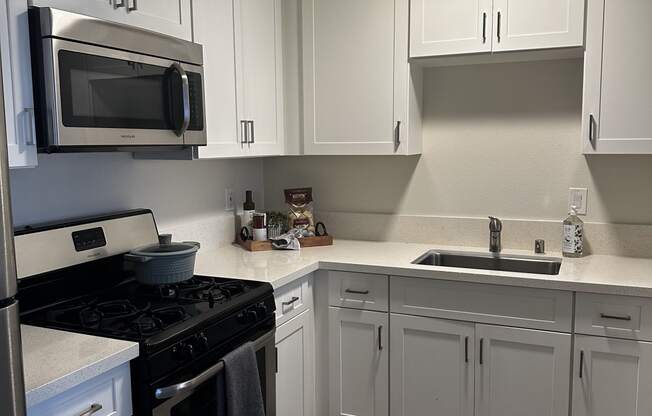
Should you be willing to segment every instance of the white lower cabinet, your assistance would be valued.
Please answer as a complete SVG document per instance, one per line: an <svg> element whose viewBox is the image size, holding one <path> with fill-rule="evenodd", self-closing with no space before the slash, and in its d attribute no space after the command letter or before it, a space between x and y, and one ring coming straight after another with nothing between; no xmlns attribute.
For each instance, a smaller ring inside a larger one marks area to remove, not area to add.
<svg viewBox="0 0 652 416"><path fill-rule="evenodd" d="M652 414L652 343L645 342L578 335L575 340L573 383L573 403L572 412L573 416L612 416L616 415L645 416Z"/></svg>
<svg viewBox="0 0 652 416"><path fill-rule="evenodd" d="M476 416L560 416L568 414L570 395L571 335L551 332L507 327L477 324L475 334L478 351L476 363Z"/></svg>
<svg viewBox="0 0 652 416"><path fill-rule="evenodd" d="M391 390L392 416L417 416L427 414L438 414L450 416L547 416L568 414L570 394L569 384L571 352L571 334L566 334L421 317L391 314Z"/></svg>
<svg viewBox="0 0 652 416"><path fill-rule="evenodd" d="M474 355L475 324L431 318L391 314L390 350L391 354L391 416L418 416L427 414L453 416L474 416Z"/></svg>
<svg viewBox="0 0 652 416"><path fill-rule="evenodd" d="M313 315L311 310L307 310L277 328L276 333L277 362L278 368L276 379L276 403L277 409L276 414L280 416L313 416L315 412L314 348Z"/></svg>
<svg viewBox="0 0 652 416"><path fill-rule="evenodd" d="M329 307L329 356L330 368L329 377L330 403L329 416L387 416L389 412L389 370L388 313Z"/></svg>
<svg viewBox="0 0 652 416"><path fill-rule="evenodd" d="M50 399L31 407L27 411L27 416L60 416L83 415L104 416L132 416L130 364L126 363L118 367L100 375Z"/></svg>

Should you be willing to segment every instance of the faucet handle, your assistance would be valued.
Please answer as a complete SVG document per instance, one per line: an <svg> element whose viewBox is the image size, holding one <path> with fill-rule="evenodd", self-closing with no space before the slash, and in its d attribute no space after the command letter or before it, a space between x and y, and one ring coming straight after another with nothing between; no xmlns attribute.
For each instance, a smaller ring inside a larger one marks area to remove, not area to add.
<svg viewBox="0 0 652 416"><path fill-rule="evenodd" d="M491 232L501 232L502 230L502 224L501 220L496 217L492 216L489 216L490 222L489 227Z"/></svg>

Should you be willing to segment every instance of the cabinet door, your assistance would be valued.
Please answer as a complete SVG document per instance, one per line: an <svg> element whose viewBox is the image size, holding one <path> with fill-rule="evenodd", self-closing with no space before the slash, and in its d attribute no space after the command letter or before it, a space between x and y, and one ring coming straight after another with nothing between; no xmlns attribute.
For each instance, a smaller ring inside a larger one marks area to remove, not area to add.
<svg viewBox="0 0 652 416"><path fill-rule="evenodd" d="M191 40L192 36L191 0L124 0L126 12L124 22L128 24L162 33L182 39ZM112 0L120 2L122 0Z"/></svg>
<svg viewBox="0 0 652 416"><path fill-rule="evenodd" d="M615 415L644 416L652 414L652 343L613 339L601 337L575 336L575 367L573 377L573 416L611 416Z"/></svg>
<svg viewBox="0 0 652 416"><path fill-rule="evenodd" d="M490 52L492 39L492 0L412 0L410 10L410 57L420 57L483 52Z"/></svg>
<svg viewBox="0 0 652 416"><path fill-rule="evenodd" d="M385 154L404 153L407 139L405 133L408 80L407 46L408 20L408 0L302 0L303 27L304 115L304 149L306 154Z"/></svg>
<svg viewBox="0 0 652 416"><path fill-rule="evenodd" d="M30 0L30 4L43 7L53 7L72 12L134 26L187 40L192 40L191 0L62 0Z"/></svg>
<svg viewBox="0 0 652 416"><path fill-rule="evenodd" d="M493 51L501 51L571 47L582 46L584 37L584 0L494 0L494 27L495 35L493 43Z"/></svg>
<svg viewBox="0 0 652 416"><path fill-rule="evenodd" d="M8 0L0 4L0 54L4 97L0 97L4 102L4 111L7 140L9 167L13 168L26 167L32 167L37 165L37 152L34 121L29 35L26 2L18 0Z"/></svg>
<svg viewBox="0 0 652 416"><path fill-rule="evenodd" d="M193 41L203 45L205 102L207 145L198 148L200 158L236 157L245 155L246 151L240 139L240 125L237 121L236 102L236 83L234 41L233 0L193 0Z"/></svg>
<svg viewBox="0 0 652 416"><path fill-rule="evenodd" d="M234 0L236 74L238 111L238 121L250 121L243 126L248 131L245 138L250 154L255 156L282 155L283 149L282 38L281 23L281 0Z"/></svg>
<svg viewBox="0 0 652 416"><path fill-rule="evenodd" d="M644 0L621 1L617 0L588 0L587 9L587 26L585 64L583 124L582 125L582 140L584 153L652 153L652 76L652 50L649 46L649 39L652 39L652 2Z"/></svg>
<svg viewBox="0 0 652 416"><path fill-rule="evenodd" d="M388 416L388 376L388 347L387 343L388 323L388 313L330 307L329 314L330 406L329 415L348 416Z"/></svg>
<svg viewBox="0 0 652 416"><path fill-rule="evenodd" d="M472 416L474 411L474 339L475 325L470 323L392 314L391 321L390 349L391 353L391 416L418 416L428 414L454 416Z"/></svg>
<svg viewBox="0 0 652 416"><path fill-rule="evenodd" d="M314 398L315 390L314 367L313 315L311 310L307 310L276 329L278 360L278 370L276 378L276 397L277 415L290 416L313 416L315 412Z"/></svg>
<svg viewBox="0 0 652 416"><path fill-rule="evenodd" d="M476 335L478 354L476 369L476 415L481 416L558 416L567 415L569 409L571 358L571 335L558 333L477 324Z"/></svg>

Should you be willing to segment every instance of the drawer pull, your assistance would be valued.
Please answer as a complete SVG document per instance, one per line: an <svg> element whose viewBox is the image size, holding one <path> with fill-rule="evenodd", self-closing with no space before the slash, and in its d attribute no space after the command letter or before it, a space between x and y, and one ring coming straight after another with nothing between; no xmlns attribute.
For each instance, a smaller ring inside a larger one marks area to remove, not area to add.
<svg viewBox="0 0 652 416"><path fill-rule="evenodd" d="M608 319L626 321L631 321L632 319L633 318L629 315L620 316L616 315L612 315L601 313L600 312L600 317L604 319Z"/></svg>
<svg viewBox="0 0 652 416"><path fill-rule="evenodd" d="M90 416L96 413L102 409L103 407L102 405L98 403L95 403L91 405L90 408L78 415L81 416Z"/></svg>
<svg viewBox="0 0 652 416"><path fill-rule="evenodd" d="M468 350L468 346L469 336L465 337L465 344L464 348L465 352L465 363L468 363L469 361Z"/></svg>
<svg viewBox="0 0 652 416"><path fill-rule="evenodd" d="M480 344L479 359L479 364L482 365L484 364L484 340L482 337L480 340L479 346Z"/></svg>
<svg viewBox="0 0 652 416"><path fill-rule="evenodd" d="M579 375L579 378L582 379L583 377L584 356L584 352L582 349L580 352Z"/></svg>
<svg viewBox="0 0 652 416"><path fill-rule="evenodd" d="M360 291L351 289L346 289L345 292L348 293L352 294L367 295L369 294L369 290Z"/></svg>
<svg viewBox="0 0 652 416"><path fill-rule="evenodd" d="M284 302L282 302L283 307L284 306L288 306L292 305L297 302L300 298L295 296L296 297L292 297L291 300Z"/></svg>
<svg viewBox="0 0 652 416"><path fill-rule="evenodd" d="M383 350L382 337L382 330L383 326L381 324L378 328L378 347L379 351L381 351Z"/></svg>

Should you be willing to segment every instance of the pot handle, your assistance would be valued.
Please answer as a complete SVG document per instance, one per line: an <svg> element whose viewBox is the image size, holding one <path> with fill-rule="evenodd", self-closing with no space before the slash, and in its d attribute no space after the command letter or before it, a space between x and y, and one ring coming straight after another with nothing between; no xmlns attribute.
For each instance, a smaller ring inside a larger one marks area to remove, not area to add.
<svg viewBox="0 0 652 416"><path fill-rule="evenodd" d="M202 247L201 246L199 242L188 241L184 241L183 244L187 244L195 246L198 248Z"/></svg>
<svg viewBox="0 0 652 416"><path fill-rule="evenodd" d="M124 255L124 260L129 261L135 263L145 263L150 261L152 257L140 256L128 253Z"/></svg>

